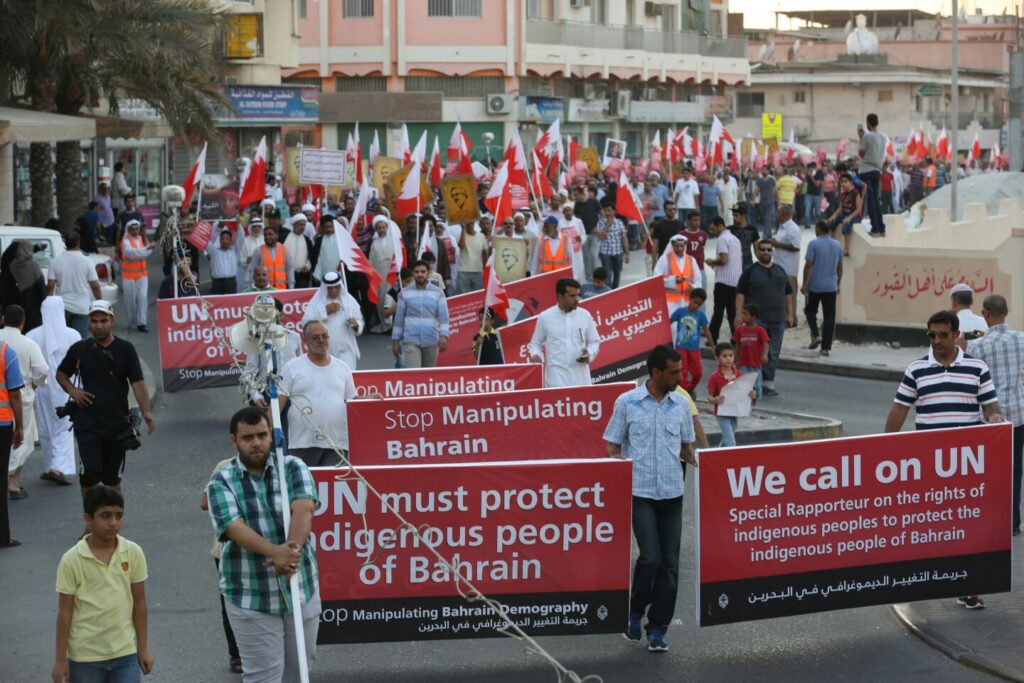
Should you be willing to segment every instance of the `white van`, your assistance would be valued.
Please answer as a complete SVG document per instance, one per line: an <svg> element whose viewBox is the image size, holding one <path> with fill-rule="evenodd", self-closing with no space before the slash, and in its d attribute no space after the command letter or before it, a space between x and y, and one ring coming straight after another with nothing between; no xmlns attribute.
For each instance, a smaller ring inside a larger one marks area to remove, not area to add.
<svg viewBox="0 0 1024 683"><path fill-rule="evenodd" d="M55 258L66 250L60 232L46 228L28 227L13 225L2 225L0 229L0 253L6 250L15 240L26 240L32 245L34 257L47 277L50 264ZM113 304L119 299L119 288L113 280L113 263L110 255L100 254L86 254L95 265L102 296Z"/></svg>

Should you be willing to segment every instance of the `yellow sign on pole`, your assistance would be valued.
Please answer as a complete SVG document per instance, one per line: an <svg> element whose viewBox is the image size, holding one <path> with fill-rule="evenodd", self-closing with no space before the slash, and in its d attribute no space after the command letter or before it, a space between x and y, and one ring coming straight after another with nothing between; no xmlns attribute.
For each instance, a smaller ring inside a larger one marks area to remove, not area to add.
<svg viewBox="0 0 1024 683"><path fill-rule="evenodd" d="M782 139L783 133L783 117L781 113L772 113L766 112L762 114L762 133L761 137L766 141L770 139Z"/></svg>
<svg viewBox="0 0 1024 683"><path fill-rule="evenodd" d="M442 181L442 194L447 213L449 224L461 224L478 220L480 214L473 177L468 174L445 176Z"/></svg>

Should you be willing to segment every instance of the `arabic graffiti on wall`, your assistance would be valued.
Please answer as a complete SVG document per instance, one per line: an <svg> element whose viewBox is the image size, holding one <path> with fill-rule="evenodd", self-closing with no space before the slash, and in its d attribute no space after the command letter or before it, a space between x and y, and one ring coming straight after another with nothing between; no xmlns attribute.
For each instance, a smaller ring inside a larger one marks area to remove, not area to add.
<svg viewBox="0 0 1024 683"><path fill-rule="evenodd" d="M876 322L922 323L933 313L949 306L950 291L955 284L967 283L979 301L989 294L995 293L1010 294L1011 276L1001 271L996 258L964 258L937 256L912 257L883 255L869 255L863 265L854 270L854 303L865 310L867 321Z"/></svg>

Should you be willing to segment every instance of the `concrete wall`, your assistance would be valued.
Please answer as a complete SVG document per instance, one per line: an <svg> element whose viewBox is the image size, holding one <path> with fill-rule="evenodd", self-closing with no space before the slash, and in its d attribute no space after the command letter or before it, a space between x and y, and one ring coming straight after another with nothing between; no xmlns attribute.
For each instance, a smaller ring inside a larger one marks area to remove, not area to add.
<svg viewBox="0 0 1024 683"><path fill-rule="evenodd" d="M254 13L263 15L263 55L257 58L241 60L228 60L228 75L243 84L266 85L279 85L281 81L281 69L298 67L298 27L295 0L253 0L252 4L244 3L231 3L228 7L229 13L250 14ZM310 2L309 6L314 9L317 4Z"/></svg>
<svg viewBox="0 0 1024 683"><path fill-rule="evenodd" d="M1024 329L1024 301L1014 295L1024 288L1024 217L1018 199L1003 199L996 215L986 216L984 204L969 204L963 209L964 220L951 223L945 209L928 209L920 228L908 230L901 216L885 216L887 237L879 239L868 238L859 224L855 229L850 258L844 261L844 274L840 292L838 321L846 323L883 324L924 329L927 317L950 306L949 289L961 282L969 284L975 292L975 312L979 313L981 301L989 294L997 293L1007 297L1010 310L1008 324L1015 329Z"/></svg>

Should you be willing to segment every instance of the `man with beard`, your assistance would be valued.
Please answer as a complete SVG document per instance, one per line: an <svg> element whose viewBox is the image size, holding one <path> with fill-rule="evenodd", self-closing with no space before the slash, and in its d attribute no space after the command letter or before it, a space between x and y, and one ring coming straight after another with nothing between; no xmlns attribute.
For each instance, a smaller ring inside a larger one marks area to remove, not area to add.
<svg viewBox="0 0 1024 683"><path fill-rule="evenodd" d="M303 326L309 321L318 320L326 324L330 338L328 353L333 357L345 362L352 371L356 369L360 354L357 338L364 331L364 320L358 302L344 290L341 276L337 272L328 271L324 276L320 287L307 306L302 321Z"/></svg>

